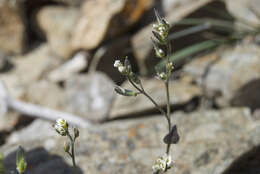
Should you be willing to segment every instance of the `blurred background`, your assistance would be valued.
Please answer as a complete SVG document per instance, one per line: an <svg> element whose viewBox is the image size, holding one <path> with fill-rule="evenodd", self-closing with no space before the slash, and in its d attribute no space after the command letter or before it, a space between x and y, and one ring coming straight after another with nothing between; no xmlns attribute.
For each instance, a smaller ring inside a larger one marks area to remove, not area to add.
<svg viewBox="0 0 260 174"><path fill-rule="evenodd" d="M9 172L15 169L15 158L14 151L21 143L28 152L29 168L27 173L40 173L60 174L71 173L70 160L63 155L63 139L57 136L51 125L58 116L68 116L70 122L80 127L88 127L82 129L77 147L79 173L124 173L128 174L152 172L151 167L157 156L163 154L165 146L161 140L167 131L166 121L148 100L142 96L130 98L119 96L113 91L116 84L131 90L126 80L113 65L115 60L123 60L127 55L136 73L140 75L145 89L158 103L161 107L166 107L166 97L163 83L155 77L155 67L159 69L165 66L165 61L155 56L151 40L152 32L152 24L156 22L154 8L172 25L169 35L173 51L170 58L175 67L170 83L171 104L173 121L178 127L181 139L179 144L173 147L172 153L175 163L174 168L168 173L187 174L260 174L260 4L260 0L0 0L0 152L4 154L4 163Z"/></svg>

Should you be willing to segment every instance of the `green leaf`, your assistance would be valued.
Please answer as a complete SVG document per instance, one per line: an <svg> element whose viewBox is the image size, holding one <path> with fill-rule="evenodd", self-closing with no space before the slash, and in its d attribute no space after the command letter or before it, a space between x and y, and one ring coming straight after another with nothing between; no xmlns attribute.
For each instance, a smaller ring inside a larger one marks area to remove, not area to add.
<svg viewBox="0 0 260 174"><path fill-rule="evenodd" d="M202 51L214 48L221 44L223 42L211 40L207 40L209 41L204 41L200 43L192 45L192 46L185 48L173 54L169 57L170 61L173 62L174 65L178 64L179 62L185 59L190 56ZM159 70L163 69L165 66L167 62L167 60L165 59L161 61L156 65L156 69Z"/></svg>
<svg viewBox="0 0 260 174"><path fill-rule="evenodd" d="M0 174L5 174L5 168L3 164L3 156L0 152Z"/></svg>
<svg viewBox="0 0 260 174"><path fill-rule="evenodd" d="M19 174L22 174L24 171L25 173L25 171L27 167L27 163L25 159L25 153L24 149L20 146L19 145L16 155L16 168Z"/></svg>

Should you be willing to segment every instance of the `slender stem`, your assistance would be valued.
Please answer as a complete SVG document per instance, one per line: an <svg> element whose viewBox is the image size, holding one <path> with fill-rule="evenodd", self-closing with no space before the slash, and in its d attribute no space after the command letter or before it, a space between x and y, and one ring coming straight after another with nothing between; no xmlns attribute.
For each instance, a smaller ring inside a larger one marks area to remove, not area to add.
<svg viewBox="0 0 260 174"><path fill-rule="evenodd" d="M75 142L75 138L74 140L70 134L69 132L68 134L67 134L71 142L71 156L73 164L74 170L74 174L76 174L76 168L75 157L74 148Z"/></svg>
<svg viewBox="0 0 260 174"><path fill-rule="evenodd" d="M171 119L170 115L171 111L170 106L170 101L169 86L169 80L171 73L171 68L168 67L169 62L170 64L169 56L171 53L171 48L170 43L168 40L167 49L167 61L166 68L167 74L167 78L165 82L166 95L167 99L167 115L169 134L171 131ZM169 144L171 143L167 144L166 153L169 154L170 150L170 148L171 144Z"/></svg>
<svg viewBox="0 0 260 174"><path fill-rule="evenodd" d="M133 86L142 94L146 96L155 106L161 113L162 114L164 115L167 120L168 124L170 123L169 117L168 117L166 112L155 102L153 98L146 93L142 85L143 84L140 84L141 88L139 88L129 77L128 79L129 81L132 85Z"/></svg>

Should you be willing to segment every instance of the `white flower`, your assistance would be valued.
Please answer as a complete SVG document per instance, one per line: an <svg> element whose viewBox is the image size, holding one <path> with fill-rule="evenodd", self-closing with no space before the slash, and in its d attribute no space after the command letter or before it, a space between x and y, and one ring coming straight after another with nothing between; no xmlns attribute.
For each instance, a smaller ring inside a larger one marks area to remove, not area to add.
<svg viewBox="0 0 260 174"><path fill-rule="evenodd" d="M166 163L167 167L170 167L172 164L172 160L170 155L164 154L163 158Z"/></svg>
<svg viewBox="0 0 260 174"><path fill-rule="evenodd" d="M170 167L171 167L172 163L171 156L170 156L166 154L162 155L164 156L158 158L156 161L156 162L152 167L152 168L154 172L159 171L164 171Z"/></svg>
<svg viewBox="0 0 260 174"><path fill-rule="evenodd" d="M114 63L114 67L118 68L118 67L122 65L120 61L121 60L116 60Z"/></svg>
<svg viewBox="0 0 260 174"><path fill-rule="evenodd" d="M126 67L124 66L120 66L119 65L118 70L120 73L125 73L126 69Z"/></svg>
<svg viewBox="0 0 260 174"><path fill-rule="evenodd" d="M54 126L55 130L61 135L63 136L67 135L68 129L68 124L66 120L59 118L61 119L57 119L56 122L56 124Z"/></svg>

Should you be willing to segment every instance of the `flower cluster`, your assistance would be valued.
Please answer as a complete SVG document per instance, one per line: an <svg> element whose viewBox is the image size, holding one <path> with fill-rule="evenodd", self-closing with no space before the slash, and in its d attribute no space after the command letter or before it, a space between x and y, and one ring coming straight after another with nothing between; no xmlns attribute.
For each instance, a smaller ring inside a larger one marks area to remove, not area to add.
<svg viewBox="0 0 260 174"><path fill-rule="evenodd" d="M160 17L157 11L155 11L155 13L157 20L157 24L153 24L153 30L154 28L153 34L156 39L156 40L152 38L152 41L155 51L157 57L162 58L166 57L166 55L167 55L162 47L162 46L166 46L168 41L168 35L170 27L169 23L164 19Z"/></svg>
<svg viewBox="0 0 260 174"><path fill-rule="evenodd" d="M62 136L66 136L68 132L68 124L66 120L62 119L57 119L55 124L54 127L58 134L60 134Z"/></svg>
<svg viewBox="0 0 260 174"><path fill-rule="evenodd" d="M69 130L69 125L65 119L60 119L62 118L58 119L57 119L55 124L54 127L57 133L62 136L67 136L69 140L70 141L65 141L63 148L66 153L72 158L73 166L74 166L74 170L76 170L75 154L74 149L76 139L79 137L79 131L78 129L74 127L73 129L73 133L72 133L70 128Z"/></svg>
<svg viewBox="0 0 260 174"><path fill-rule="evenodd" d="M163 156L158 158L156 161L156 162L152 167L153 171L156 172L161 171L165 171L171 167L172 163L172 161L171 156L167 155L168 154L164 154Z"/></svg>
<svg viewBox="0 0 260 174"><path fill-rule="evenodd" d="M118 71L123 74L126 74L127 70L126 66L123 65L120 61L121 60L116 60L114 63L114 67L118 68Z"/></svg>

